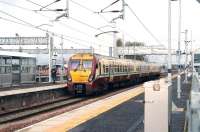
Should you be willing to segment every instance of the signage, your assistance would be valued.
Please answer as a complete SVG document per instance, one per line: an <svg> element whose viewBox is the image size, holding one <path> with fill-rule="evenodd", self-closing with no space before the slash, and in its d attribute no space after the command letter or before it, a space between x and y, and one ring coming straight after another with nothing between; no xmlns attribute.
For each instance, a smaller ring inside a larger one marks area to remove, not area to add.
<svg viewBox="0 0 200 132"><path fill-rule="evenodd" d="M48 37L0 37L0 45L48 45Z"/></svg>

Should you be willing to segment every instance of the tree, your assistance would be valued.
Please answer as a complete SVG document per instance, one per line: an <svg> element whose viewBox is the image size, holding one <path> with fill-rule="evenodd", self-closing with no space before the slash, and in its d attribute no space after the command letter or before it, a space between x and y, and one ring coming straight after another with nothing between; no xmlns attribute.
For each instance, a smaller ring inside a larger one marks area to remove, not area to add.
<svg viewBox="0 0 200 132"><path fill-rule="evenodd" d="M117 47L122 47L123 45L123 43L121 39L117 39L116 44Z"/></svg>
<svg viewBox="0 0 200 132"><path fill-rule="evenodd" d="M137 46L135 47L141 46L145 46L144 42L135 42L137 41L133 42L128 41L128 42L125 43L125 46Z"/></svg>

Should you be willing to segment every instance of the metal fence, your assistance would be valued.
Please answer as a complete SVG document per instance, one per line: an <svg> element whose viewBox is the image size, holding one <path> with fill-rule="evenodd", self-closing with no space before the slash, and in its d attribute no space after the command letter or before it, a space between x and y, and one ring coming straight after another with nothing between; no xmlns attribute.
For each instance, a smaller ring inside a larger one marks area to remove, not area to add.
<svg viewBox="0 0 200 132"><path fill-rule="evenodd" d="M190 99L187 104L187 116L188 128L188 132L200 132L200 79L198 74L199 73L195 71L195 70L194 68L192 79L192 85L191 90Z"/></svg>

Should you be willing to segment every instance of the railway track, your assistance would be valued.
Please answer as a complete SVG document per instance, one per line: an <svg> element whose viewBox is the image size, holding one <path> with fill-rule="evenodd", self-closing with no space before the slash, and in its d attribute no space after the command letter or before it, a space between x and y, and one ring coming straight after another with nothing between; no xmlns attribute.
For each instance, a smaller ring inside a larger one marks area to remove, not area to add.
<svg viewBox="0 0 200 132"><path fill-rule="evenodd" d="M117 94L126 90L130 89L134 87L137 87L143 84L141 82L140 84L121 89L117 89L106 91L109 93L100 94L96 96L82 97L76 97L70 96L66 97L56 100L37 105L30 107L16 110L3 113L0 114L0 124L5 123L12 121L18 120L34 115L46 112L52 110L62 107L71 105L79 103L82 101L84 101L90 99L96 100L107 97Z"/></svg>
<svg viewBox="0 0 200 132"><path fill-rule="evenodd" d="M138 83L140 84L136 84L132 86L114 89L107 91L106 92L102 94L89 96L85 97L75 97L69 96L60 100L55 101L40 105L29 108L11 112L9 113L1 114L0 117L0 131L4 131L8 132L16 130L24 127L30 125L57 115L80 107L94 102L100 100L117 94L134 88L142 86L143 82Z"/></svg>
<svg viewBox="0 0 200 132"><path fill-rule="evenodd" d="M79 103L79 102L84 100L87 98L81 98L69 97L65 97L67 98L63 98L63 99L52 102L47 103L36 106L34 106L32 107L19 110L6 113L0 115L0 124L3 123L5 123L11 121L18 120L22 118L28 117L29 116L34 115L47 111L55 109L63 106L67 106L72 104Z"/></svg>

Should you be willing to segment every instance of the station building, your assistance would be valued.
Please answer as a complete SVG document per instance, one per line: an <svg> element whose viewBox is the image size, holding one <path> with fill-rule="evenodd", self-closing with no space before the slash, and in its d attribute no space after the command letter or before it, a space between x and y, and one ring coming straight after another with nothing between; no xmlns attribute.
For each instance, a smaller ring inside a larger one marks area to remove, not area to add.
<svg viewBox="0 0 200 132"><path fill-rule="evenodd" d="M14 86L18 85L22 83L33 83L35 82L36 74L36 57L33 55L28 54L26 53L16 52L4 51L0 51L0 87L7 87Z"/></svg>

